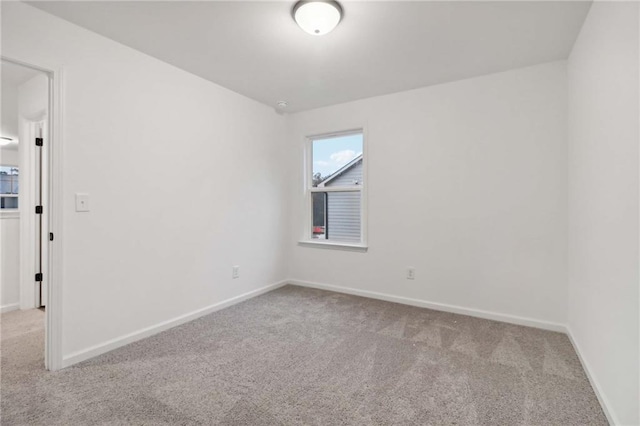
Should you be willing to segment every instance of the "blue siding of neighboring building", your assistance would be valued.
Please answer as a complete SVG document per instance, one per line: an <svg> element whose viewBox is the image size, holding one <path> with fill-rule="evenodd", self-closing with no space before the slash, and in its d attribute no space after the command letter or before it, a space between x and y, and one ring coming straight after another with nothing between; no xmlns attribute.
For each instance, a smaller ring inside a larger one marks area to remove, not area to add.
<svg viewBox="0 0 640 426"><path fill-rule="evenodd" d="M361 242L361 194L358 190L352 192L331 192L327 193L327 215L326 226L329 240L349 242ZM325 187L362 185L363 181L363 162L360 160L340 175L326 183Z"/></svg>
<svg viewBox="0 0 640 426"><path fill-rule="evenodd" d="M357 192L331 192L327 193L327 222L326 231L328 234L328 239L349 242L359 242L361 239L361 216L360 211L361 195L359 191Z"/></svg>

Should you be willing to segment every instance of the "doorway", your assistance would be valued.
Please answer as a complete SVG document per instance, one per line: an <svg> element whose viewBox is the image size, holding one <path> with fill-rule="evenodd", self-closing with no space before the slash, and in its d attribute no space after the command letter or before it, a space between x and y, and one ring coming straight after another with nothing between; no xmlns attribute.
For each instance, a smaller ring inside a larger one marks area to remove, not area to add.
<svg viewBox="0 0 640 426"><path fill-rule="evenodd" d="M0 300L3 336L13 336L14 350L38 351L44 368L55 369L60 368L60 359L52 363L53 348L59 354L59 344L51 339L57 328L52 326L49 309L51 297L50 242L52 238L50 195L52 185L51 172L52 116L53 73L2 57L1 65L2 93L2 113L0 141L0 201L0 230L2 270L0 277ZM34 336L41 336L36 338L38 344L34 346ZM25 343L23 347L19 344L23 337ZM33 354L24 354L32 358Z"/></svg>

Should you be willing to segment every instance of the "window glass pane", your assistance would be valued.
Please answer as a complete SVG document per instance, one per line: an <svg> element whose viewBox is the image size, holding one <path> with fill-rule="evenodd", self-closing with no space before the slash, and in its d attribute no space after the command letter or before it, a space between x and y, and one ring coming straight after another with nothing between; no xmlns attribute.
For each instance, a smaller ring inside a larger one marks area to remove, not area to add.
<svg viewBox="0 0 640 426"><path fill-rule="evenodd" d="M12 166L0 166L0 194L18 194L18 183L19 179L18 167Z"/></svg>
<svg viewBox="0 0 640 426"><path fill-rule="evenodd" d="M18 167L14 166L0 166L0 194L9 195L0 197L0 209L18 209L18 199L17 195L19 190L19 174Z"/></svg>
<svg viewBox="0 0 640 426"><path fill-rule="evenodd" d="M0 209L17 209L18 207L18 197L0 197Z"/></svg>
<svg viewBox="0 0 640 426"><path fill-rule="evenodd" d="M312 140L312 187L346 186L362 185L363 172L362 172L363 134L354 134L329 138Z"/></svg>
<svg viewBox="0 0 640 426"><path fill-rule="evenodd" d="M322 192L312 193L312 203L313 201L312 214L313 219L312 228L312 239L323 239L333 241L350 242L357 243L361 241L361 191L340 191L338 192Z"/></svg>
<svg viewBox="0 0 640 426"><path fill-rule="evenodd" d="M311 194L312 196L312 239L326 239L325 228L326 230L326 203L327 193L320 193L316 192Z"/></svg>

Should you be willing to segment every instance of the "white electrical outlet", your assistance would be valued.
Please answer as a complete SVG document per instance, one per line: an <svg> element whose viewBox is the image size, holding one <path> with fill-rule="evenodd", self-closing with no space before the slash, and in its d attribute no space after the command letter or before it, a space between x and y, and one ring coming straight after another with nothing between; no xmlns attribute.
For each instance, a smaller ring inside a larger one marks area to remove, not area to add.
<svg viewBox="0 0 640 426"><path fill-rule="evenodd" d="M235 279L239 278L240 270L240 266L236 265L232 267L232 278Z"/></svg>
<svg viewBox="0 0 640 426"><path fill-rule="evenodd" d="M406 279L410 280L414 280L415 278L415 268L411 267L408 267L406 273Z"/></svg>

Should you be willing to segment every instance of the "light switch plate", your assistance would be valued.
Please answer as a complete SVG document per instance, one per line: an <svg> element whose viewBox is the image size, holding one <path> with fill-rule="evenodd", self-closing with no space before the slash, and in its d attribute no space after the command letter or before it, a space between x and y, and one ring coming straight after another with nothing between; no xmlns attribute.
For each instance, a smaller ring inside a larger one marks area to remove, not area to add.
<svg viewBox="0 0 640 426"><path fill-rule="evenodd" d="M89 194L83 193L77 193L75 194L76 206L76 212L88 212L90 211L89 206Z"/></svg>

